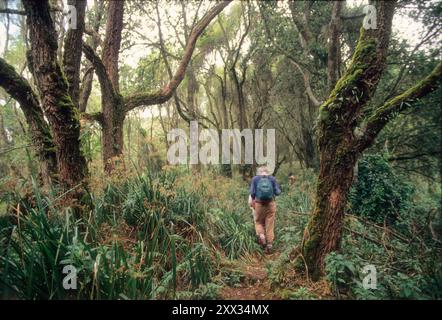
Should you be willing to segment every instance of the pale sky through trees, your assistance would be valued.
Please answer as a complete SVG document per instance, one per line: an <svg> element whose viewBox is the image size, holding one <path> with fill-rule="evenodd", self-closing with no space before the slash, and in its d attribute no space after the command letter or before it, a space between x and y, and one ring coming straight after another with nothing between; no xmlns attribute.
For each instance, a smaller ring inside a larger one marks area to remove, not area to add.
<svg viewBox="0 0 442 320"><path fill-rule="evenodd" d="M423 27L421 23L410 18L404 14L404 10L398 10L394 17L393 24L393 32L398 34L400 38L404 39L412 47L419 42L422 36ZM161 19L165 19L161 26L166 43L174 45L181 49L180 45L176 39L176 32L167 21L166 16L170 16L170 21L173 22L180 12L182 6L178 3L169 2L164 6L159 7ZM139 60L158 50L150 46L143 45L143 42L138 35L134 40L136 44L121 52L120 58L120 66L127 65L135 69ZM156 18L155 12L148 11L152 18L148 19L145 15L132 13L131 16L131 21L138 21L140 25L136 32L145 36L153 42L158 40L158 31L155 20ZM3 58L6 36L6 19L3 17L0 24L0 53ZM157 117L159 108L155 106L150 107L135 111L141 113L142 118L150 118L152 115ZM350 7L367 4L368 0L346 0ZM19 27L11 22L9 34L13 37L19 34ZM220 57L213 56L207 57L207 61L211 64L215 63L221 65L222 61ZM202 5L199 14L200 18L211 5L211 1L207 1L207 3ZM8 2L9 8L17 8L18 0ZM92 7L94 2L93 0L88 0L88 8ZM232 6L226 8L225 14L231 10ZM97 90L93 91L98 95L102 94ZM247 47L247 42L244 42L243 47ZM137 35L132 30L130 34ZM96 80L93 86L98 86ZM65 7L68 1L64 0ZM181 27L180 21L177 28ZM153 8L150 3L149 8Z"/></svg>
<svg viewBox="0 0 442 320"><path fill-rule="evenodd" d="M419 42L423 27L421 23L412 19L400 12L398 12L393 19L393 32L397 32L400 37L408 42L412 46ZM147 48L141 51L139 46L134 46L132 49L123 54L124 58L124 63L134 68L135 68L140 58L146 56L146 54L152 52ZM345 2L351 6L358 6L362 4L368 4L368 0L348 0ZM162 25L163 31L166 36L174 36L174 31L167 27L167 25ZM146 28L143 28L147 35L156 38L157 36L157 30L154 30L149 33ZM160 7L161 14L164 15L165 11L170 8ZM225 13L228 13L232 6L226 7ZM168 12L173 18L173 12Z"/></svg>
<svg viewBox="0 0 442 320"><path fill-rule="evenodd" d="M398 12L395 16L393 22L393 30L399 34L399 36L407 41L412 45L418 42L422 31L422 24ZM146 55L151 51L147 48L141 51L139 46L135 46L123 55L124 57L123 63L135 68L137 63L140 58ZM1 53L3 57L6 35L6 19L2 19L5 20L0 25L0 43ZM346 2L351 6L368 3L368 0L347 0ZM141 26L145 34L153 37L157 37L157 30L148 31L146 26ZM163 34L171 36L175 33L167 25L163 25ZM10 28L10 34L15 35L19 31L17 26L11 23ZM165 10L169 10L169 7L160 7L161 14L165 14ZM16 4L12 0L9 4L9 8L15 8ZM88 0L88 7L93 6L93 1ZM232 7L228 7L225 12L227 12ZM173 13L168 12L173 18ZM172 6L172 4L168 4L168 6ZM144 25L148 25L147 21Z"/></svg>

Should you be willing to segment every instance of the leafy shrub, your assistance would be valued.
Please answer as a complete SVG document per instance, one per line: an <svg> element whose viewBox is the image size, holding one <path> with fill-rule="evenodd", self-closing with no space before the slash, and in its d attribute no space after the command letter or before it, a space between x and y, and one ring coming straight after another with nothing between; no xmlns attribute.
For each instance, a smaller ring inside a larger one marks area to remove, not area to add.
<svg viewBox="0 0 442 320"><path fill-rule="evenodd" d="M222 278L222 282L228 286L233 287L239 286L239 285L245 278L244 273L239 270L222 270L221 273Z"/></svg>
<svg viewBox="0 0 442 320"><path fill-rule="evenodd" d="M8 217L2 220L0 232L0 293L5 297L15 297L31 299L72 298L105 299L140 299L173 296L180 275L181 289L196 288L207 283L213 275L216 261L213 250L204 244L203 235L189 237L189 232L198 233L198 226L204 225L204 212L196 192L187 194L182 190L177 192L173 190L174 177L168 172L155 177L141 176L118 184L108 184L101 196L90 195L95 208L79 220L73 220L68 210L60 212L55 208L50 216L46 213L54 200L41 197L38 188L34 188L33 207L22 201L20 207L22 211L19 224ZM78 273L78 289L73 294L62 287L62 267L67 264L74 265ZM184 222L187 229L183 229Z"/></svg>
<svg viewBox="0 0 442 320"><path fill-rule="evenodd" d="M389 163L383 157L376 155L369 155L359 160L357 181L350 191L349 200L352 212L357 215L367 218L378 223L384 223L385 220L388 224L394 223L400 214L407 210L411 205L411 201L412 187L399 175L394 171Z"/></svg>
<svg viewBox="0 0 442 320"><path fill-rule="evenodd" d="M316 295L311 292L305 287L299 287L296 291L292 291L286 292L283 293L283 298L289 299L292 300L312 300L316 298Z"/></svg>
<svg viewBox="0 0 442 320"><path fill-rule="evenodd" d="M186 291L178 292L176 298L182 300L215 300L220 299L219 291L220 287L218 284L212 283L206 283L208 284L200 285L199 287L192 291Z"/></svg>
<svg viewBox="0 0 442 320"><path fill-rule="evenodd" d="M331 283L333 288L338 296L342 293L347 293L350 287L355 280L355 278L357 275L357 270L354 262L343 255L333 252L326 256L325 263L325 268L327 280Z"/></svg>
<svg viewBox="0 0 442 320"><path fill-rule="evenodd" d="M228 258L233 259L258 251L259 247L255 239L254 234L251 215L248 219L249 223L244 222L245 218L241 214L235 213L225 212L219 209L215 209L210 211L211 218L216 230L216 237L221 247L225 252Z"/></svg>
<svg viewBox="0 0 442 320"><path fill-rule="evenodd" d="M345 293L345 297L353 299L440 299L442 290L442 263L440 259L441 249L436 240L432 239L428 223L428 214L422 215L422 208L415 204L409 211L400 216L394 227L384 227L358 219L349 215L345 221L346 231L344 235L340 254L334 253L327 256L327 276L335 291L336 296L343 297L340 293ZM376 266L377 289L367 289L363 287L362 283L365 276L362 272L363 267L369 264ZM348 264L354 266L354 270L350 270Z"/></svg>

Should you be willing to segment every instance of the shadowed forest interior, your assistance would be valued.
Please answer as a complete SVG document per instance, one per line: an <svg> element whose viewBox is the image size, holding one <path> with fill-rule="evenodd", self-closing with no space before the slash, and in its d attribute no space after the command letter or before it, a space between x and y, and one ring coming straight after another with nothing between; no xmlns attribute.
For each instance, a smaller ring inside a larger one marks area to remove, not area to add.
<svg viewBox="0 0 442 320"><path fill-rule="evenodd" d="M357 1L202 1L0 0L0 298L5 299L442 299L442 222L441 179L442 133L441 82L442 4L441 0ZM203 150L204 140L189 145L191 123L221 139L224 129L275 131L274 156L264 138L264 152L271 164L244 160L247 147L257 152L258 143L244 139L239 140L240 163L191 163L192 148ZM264 163L283 190L276 198L275 237L272 252L266 252L257 242L253 218L248 202L250 182ZM187 134L185 164L170 164L170 150L176 142L167 135L178 128ZM66 266L76 267L76 288L66 289Z"/></svg>

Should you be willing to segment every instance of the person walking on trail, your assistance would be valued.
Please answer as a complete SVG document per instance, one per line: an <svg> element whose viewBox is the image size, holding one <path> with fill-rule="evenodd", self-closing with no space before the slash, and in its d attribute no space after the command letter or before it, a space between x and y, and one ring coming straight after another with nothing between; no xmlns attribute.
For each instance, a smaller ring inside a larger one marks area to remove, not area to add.
<svg viewBox="0 0 442 320"><path fill-rule="evenodd" d="M289 173L288 177L289 183L290 185L294 185L295 181L296 183L296 178L294 174L293 173Z"/></svg>
<svg viewBox="0 0 442 320"><path fill-rule="evenodd" d="M265 247L267 253L271 252L273 248L275 215L276 213L276 204L275 197L281 194L281 189L274 176L270 175L267 167L259 167L257 171L257 175L253 178L250 187L249 193L252 200L252 207L254 207L254 217L255 229L260 245Z"/></svg>

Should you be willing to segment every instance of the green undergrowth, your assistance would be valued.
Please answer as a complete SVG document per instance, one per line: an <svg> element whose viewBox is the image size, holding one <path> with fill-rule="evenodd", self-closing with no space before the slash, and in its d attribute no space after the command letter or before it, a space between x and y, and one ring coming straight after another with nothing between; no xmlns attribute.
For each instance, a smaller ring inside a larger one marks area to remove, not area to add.
<svg viewBox="0 0 442 320"><path fill-rule="evenodd" d="M31 199L18 194L8 194L9 213L1 218L0 249L0 292L3 298L46 299L139 299L185 298L200 299L216 296L218 285L210 281L220 272L220 262L225 259L232 259L258 253L260 249L254 241L253 226L249 209L245 206L240 206L237 199L224 207L215 207L221 203L213 198L200 178L199 183L189 175L179 178L180 172L170 170L154 176L141 175L116 184L108 184L102 191L90 195L95 209L83 213L81 219L75 221L69 209L58 209L54 197L43 193L34 185ZM63 268L68 265L75 267L78 279L76 290L66 290L63 286Z"/></svg>
<svg viewBox="0 0 442 320"><path fill-rule="evenodd" d="M84 210L80 219L75 219L70 209L60 209L59 201L54 192L45 192L31 182L22 187L23 193L12 191L2 197L1 206L5 211L0 217L0 296L5 299L222 299L223 287L242 288L251 284L244 266L254 267L258 260L263 264L258 267L268 273L265 280L272 296L287 299L408 299L440 299L442 290L440 227L440 200L437 196L440 186L417 185L421 191L413 194L401 211L390 224L384 225L372 209L369 214L351 211L358 206L349 206L345 220L342 250L329 255L326 260L326 276L318 283L312 283L306 275L298 272L300 260L294 258L294 250L300 243L313 206L316 178L314 173L308 170L298 171L295 185L289 185L282 174L279 178L283 192L277 201L274 255L264 256L261 248L256 244L251 211L247 204L247 183L237 179L223 178L215 175L194 173L176 168L167 169L156 175L142 174L106 184L91 191L89 202L93 203L93 210ZM377 270L377 289L365 289L362 284L366 275L363 268L372 264ZM77 277L77 289L67 291L63 285L67 275L66 266L74 266ZM370 179L370 188L375 191L386 186L386 179ZM380 195L366 190L357 197L363 204L366 197ZM360 170L360 181L364 181L368 171ZM378 208L390 209L379 201ZM396 184L387 184L393 189Z"/></svg>

